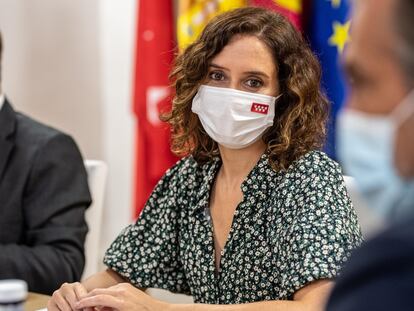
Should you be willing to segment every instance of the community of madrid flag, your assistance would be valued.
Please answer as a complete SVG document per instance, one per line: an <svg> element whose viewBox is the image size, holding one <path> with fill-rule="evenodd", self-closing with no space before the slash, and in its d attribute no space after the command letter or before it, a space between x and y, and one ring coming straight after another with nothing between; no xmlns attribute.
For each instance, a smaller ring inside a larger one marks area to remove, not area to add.
<svg viewBox="0 0 414 311"><path fill-rule="evenodd" d="M336 159L335 146L335 139L336 117L343 104L345 95L345 85L339 62L342 53L349 39L349 30L350 26L349 13L349 0L314 0L310 8L309 23L307 31L311 44L313 50L318 57L321 63L323 73L322 80L322 85L328 97L332 104L331 109L330 121L328 127L328 138L325 146L325 150L330 157Z"/></svg>
<svg viewBox="0 0 414 311"><path fill-rule="evenodd" d="M135 173L135 186L134 217L139 215L155 185L169 167L173 165L178 159L170 152L170 133L168 125L159 120L160 112L164 112L171 107L170 89L168 77L173 57L175 44L174 39L172 1L158 0L140 0L138 10L136 60L134 97L133 108L137 121Z"/></svg>

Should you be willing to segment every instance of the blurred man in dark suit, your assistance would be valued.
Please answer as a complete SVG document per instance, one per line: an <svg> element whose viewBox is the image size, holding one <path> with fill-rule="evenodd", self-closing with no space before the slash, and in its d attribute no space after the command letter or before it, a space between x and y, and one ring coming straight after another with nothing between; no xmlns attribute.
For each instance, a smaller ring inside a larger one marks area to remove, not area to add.
<svg viewBox="0 0 414 311"><path fill-rule="evenodd" d="M355 11L352 20L351 40L345 52L345 65L351 88L347 109L342 114L339 131L339 155L348 173L354 175L368 204L388 221L389 228L356 251L344 269L333 291L327 307L328 311L388 310L414 310L414 303L412 295L414 291L414 46L414 0L360 0L355 2Z"/></svg>
<svg viewBox="0 0 414 311"><path fill-rule="evenodd" d="M30 291L50 294L64 282L71 282L79 280L84 266L84 242L87 231L84 214L91 201L87 181L87 177L80 152L72 138L56 130L39 123L22 114L15 112L0 88L0 279L17 278L27 281ZM0 65L2 54L2 43L0 35Z"/></svg>

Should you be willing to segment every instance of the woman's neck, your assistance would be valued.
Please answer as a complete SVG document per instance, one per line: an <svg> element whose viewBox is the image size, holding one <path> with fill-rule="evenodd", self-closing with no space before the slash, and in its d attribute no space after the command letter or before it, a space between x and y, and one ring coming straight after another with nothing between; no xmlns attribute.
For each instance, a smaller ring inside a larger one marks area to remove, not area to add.
<svg viewBox="0 0 414 311"><path fill-rule="evenodd" d="M259 141L250 146L242 149L230 149L219 145L220 154L222 161L222 165L219 172L220 177L223 178L226 183L231 184L239 181L244 180L249 173L254 167L266 149L266 145L260 139Z"/></svg>

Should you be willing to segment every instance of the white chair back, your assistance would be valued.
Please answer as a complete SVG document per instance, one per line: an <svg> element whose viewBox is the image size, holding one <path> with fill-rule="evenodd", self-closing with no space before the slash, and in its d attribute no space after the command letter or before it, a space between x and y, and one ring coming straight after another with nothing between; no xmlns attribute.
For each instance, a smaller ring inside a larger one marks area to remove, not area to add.
<svg viewBox="0 0 414 311"><path fill-rule="evenodd" d="M358 217L361 227L362 233L365 239L373 236L385 227L384 221L369 207L368 207L361 194L358 190L357 184L354 178L349 176L344 176L344 180L350 197Z"/></svg>
<svg viewBox="0 0 414 311"><path fill-rule="evenodd" d="M100 249L103 205L105 193L105 186L107 174L107 166L104 161L96 160L85 160L84 162L88 175L88 182L92 198L92 204L87 210L85 216L89 230L85 242L85 254L86 262L82 277L83 279L99 271L101 265L103 254L100 254Z"/></svg>

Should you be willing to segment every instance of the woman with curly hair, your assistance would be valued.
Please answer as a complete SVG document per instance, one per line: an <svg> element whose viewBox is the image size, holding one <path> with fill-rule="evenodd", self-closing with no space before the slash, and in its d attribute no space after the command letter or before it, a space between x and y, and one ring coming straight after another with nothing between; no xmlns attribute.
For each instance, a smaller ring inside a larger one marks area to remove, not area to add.
<svg viewBox="0 0 414 311"><path fill-rule="evenodd" d="M137 222L127 227L110 246L103 261L109 268L80 284L65 284L54 295L48 306L51 311L103 307L128 310L321 310L333 281L351 252L361 241L359 226L338 165L318 149L324 140L328 103L320 89L320 69L317 61L300 35L282 15L258 8L242 8L219 15L208 24L199 38L178 57L171 75L176 90L172 111L162 118L172 126L172 149L183 158L163 176L155 188ZM155 299L142 292L149 286L192 295L196 304L173 305Z"/></svg>

